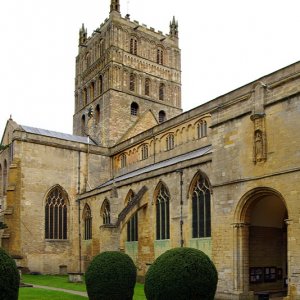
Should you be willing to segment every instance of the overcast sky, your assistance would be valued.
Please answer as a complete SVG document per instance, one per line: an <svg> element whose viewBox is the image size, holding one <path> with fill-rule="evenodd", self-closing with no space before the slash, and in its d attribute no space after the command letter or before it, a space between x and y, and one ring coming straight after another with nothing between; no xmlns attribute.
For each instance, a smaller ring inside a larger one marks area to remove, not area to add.
<svg viewBox="0 0 300 300"><path fill-rule="evenodd" d="M299 14L300 8L300 0L184 0L120 0L122 17L129 13L131 18L165 33L169 33L169 23L174 14L179 23L180 47L182 51L182 103L184 111L188 110L299 60L300 52L300 40L299 36L300 22ZM0 0L0 85L1 89L0 124L0 139L6 123L10 115L19 124L68 133L72 133L72 118L74 110L74 90L75 58L77 54L78 32L82 22L87 26L89 36L108 16L110 0Z"/></svg>

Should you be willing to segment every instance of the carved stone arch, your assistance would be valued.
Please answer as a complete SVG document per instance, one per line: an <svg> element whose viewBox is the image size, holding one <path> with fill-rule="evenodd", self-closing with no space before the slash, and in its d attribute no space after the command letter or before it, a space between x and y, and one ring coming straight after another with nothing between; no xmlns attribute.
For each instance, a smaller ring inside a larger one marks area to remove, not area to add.
<svg viewBox="0 0 300 300"><path fill-rule="evenodd" d="M105 198L101 206L100 211L100 216L102 219L102 224L104 225L111 224L111 211L110 200L109 202L108 198Z"/></svg>
<svg viewBox="0 0 300 300"><path fill-rule="evenodd" d="M211 116L210 114L206 114L196 119L196 121L194 121L194 126L196 126L200 121L205 120L207 122L210 120Z"/></svg>
<svg viewBox="0 0 300 300"><path fill-rule="evenodd" d="M87 203L85 203L85 204L82 211L82 219L84 219L87 213L88 215L88 213L92 214L91 208L89 204Z"/></svg>
<svg viewBox="0 0 300 300"><path fill-rule="evenodd" d="M235 210L234 215L234 223L247 223L249 220L249 212L251 211L251 207L252 207L263 197L269 195L273 195L279 198L283 203L286 208L287 212L288 216L289 215L288 208L285 200L281 193L274 189L269 187L258 187L249 191L245 194L242 197L238 203Z"/></svg>
<svg viewBox="0 0 300 300"><path fill-rule="evenodd" d="M207 183L207 187L212 195L213 193L212 186L210 182L209 178L206 173L200 170L199 169L193 177L188 188L187 197L187 199L191 198L191 196L193 193L194 188L197 182L199 177L202 177Z"/></svg>

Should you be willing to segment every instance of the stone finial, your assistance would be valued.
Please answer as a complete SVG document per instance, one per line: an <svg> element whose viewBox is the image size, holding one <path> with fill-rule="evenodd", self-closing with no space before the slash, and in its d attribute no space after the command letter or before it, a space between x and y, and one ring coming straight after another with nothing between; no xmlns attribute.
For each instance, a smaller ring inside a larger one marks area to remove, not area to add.
<svg viewBox="0 0 300 300"><path fill-rule="evenodd" d="M79 31L79 46L83 45L83 43L84 45L87 39L87 30L84 25L83 23L82 26Z"/></svg>
<svg viewBox="0 0 300 300"><path fill-rule="evenodd" d="M173 16L173 18L171 22L170 23L170 35L171 37L175 37L178 38L178 21L175 20L175 16Z"/></svg>

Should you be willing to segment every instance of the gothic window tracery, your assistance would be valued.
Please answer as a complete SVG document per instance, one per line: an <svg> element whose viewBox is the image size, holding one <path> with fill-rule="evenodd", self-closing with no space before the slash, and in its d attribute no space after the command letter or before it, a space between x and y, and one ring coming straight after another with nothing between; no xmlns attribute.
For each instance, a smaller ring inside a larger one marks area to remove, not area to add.
<svg viewBox="0 0 300 300"><path fill-rule="evenodd" d="M59 186L55 186L48 194L46 198L45 211L45 239L54 239L63 240L67 239L67 219L68 201L66 193Z"/></svg>
<svg viewBox="0 0 300 300"><path fill-rule="evenodd" d="M129 220L127 223L127 241L130 242L134 241L138 241L138 213L136 212Z"/></svg>
<svg viewBox="0 0 300 300"><path fill-rule="evenodd" d="M170 197L169 192L165 185L161 183L156 199L156 239L158 240L169 239L170 237L170 224L169 205Z"/></svg>
<svg viewBox="0 0 300 300"><path fill-rule="evenodd" d="M192 193L192 237L196 238L211 237L211 195L208 180L200 173L195 181Z"/></svg>
<svg viewBox="0 0 300 300"><path fill-rule="evenodd" d="M147 144L143 144L141 147L141 159L143 160L147 159L149 155L148 146Z"/></svg>
<svg viewBox="0 0 300 300"><path fill-rule="evenodd" d="M124 154L121 154L119 160L120 158L120 167L122 168L126 167L127 163L126 154L122 153Z"/></svg>
<svg viewBox="0 0 300 300"><path fill-rule="evenodd" d="M92 239L92 216L90 206L87 204L86 204L83 212L84 226L84 240L88 240Z"/></svg>

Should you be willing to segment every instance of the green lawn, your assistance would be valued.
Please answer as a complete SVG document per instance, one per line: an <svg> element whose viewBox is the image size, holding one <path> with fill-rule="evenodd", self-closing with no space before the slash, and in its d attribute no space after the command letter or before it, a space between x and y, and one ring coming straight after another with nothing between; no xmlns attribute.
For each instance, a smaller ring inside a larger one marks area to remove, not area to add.
<svg viewBox="0 0 300 300"><path fill-rule="evenodd" d="M52 291L43 289L33 288L29 288L25 287L27 288L20 288L19 291L19 296L18 300L87 300L88 298L80 296L70 294L62 292Z"/></svg>
<svg viewBox="0 0 300 300"><path fill-rule="evenodd" d="M66 289L78 291L86 291L86 287L84 283L68 283L68 276L52 275L22 275L22 282L53 287ZM83 297L74 295L66 295L66 293L44 290L28 288L21 288L20 293L19 300L36 300L34 299L48 300L52 299L54 300L58 299L63 300L73 299L75 300L84 299L88 299ZM144 288L143 284L136 283L134 295L134 300L145 300L146 298L144 294ZM56 294L60 295L57 299ZM37 296L34 295L37 294Z"/></svg>

